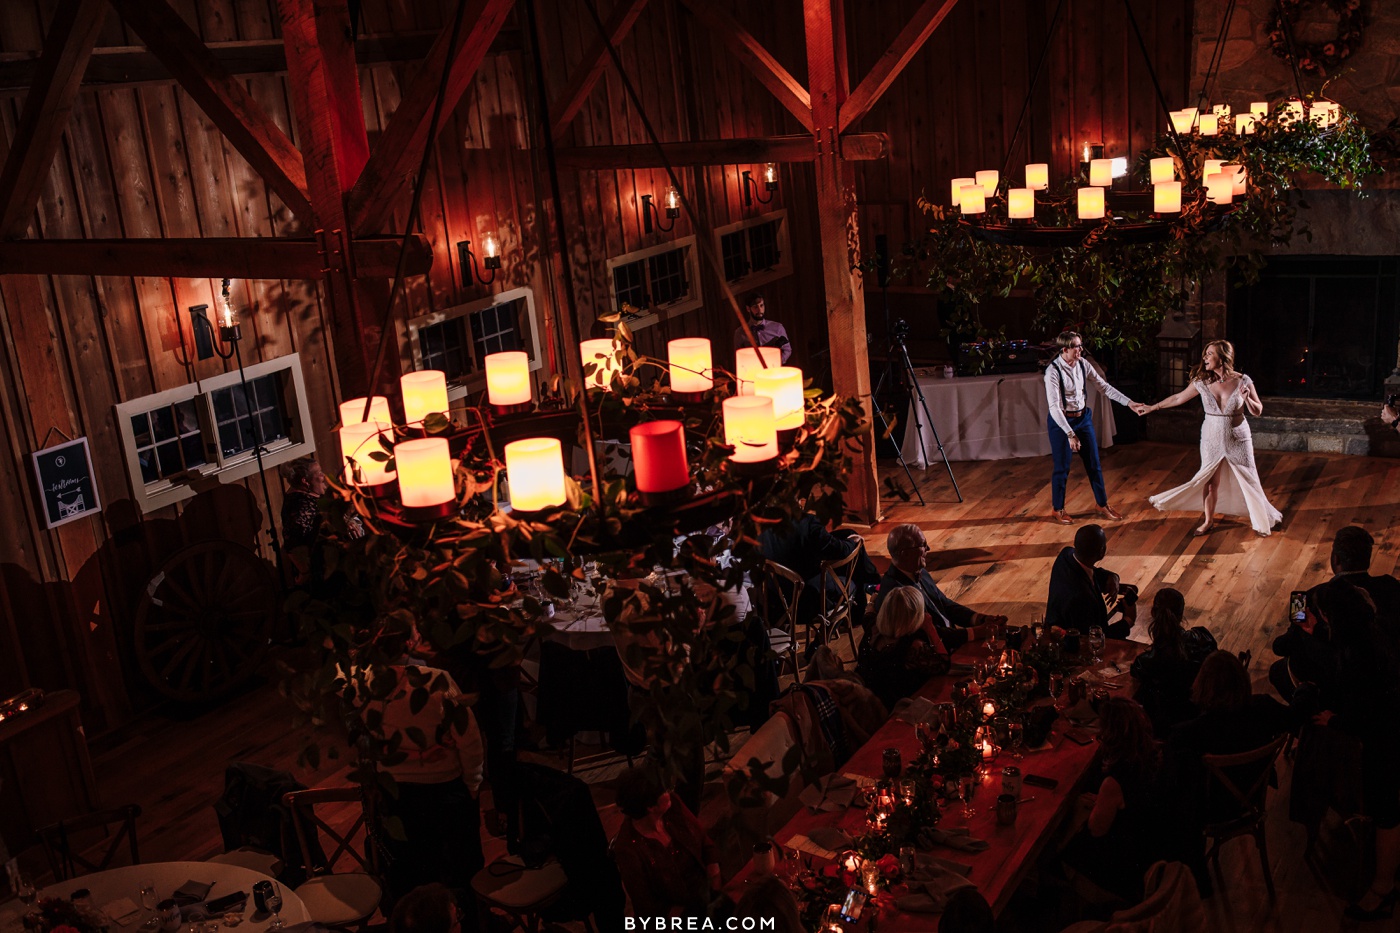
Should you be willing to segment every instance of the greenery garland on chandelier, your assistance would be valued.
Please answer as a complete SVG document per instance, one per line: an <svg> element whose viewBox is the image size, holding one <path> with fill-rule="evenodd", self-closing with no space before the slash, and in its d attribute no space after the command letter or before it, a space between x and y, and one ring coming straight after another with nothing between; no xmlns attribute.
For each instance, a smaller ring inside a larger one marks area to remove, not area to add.
<svg viewBox="0 0 1400 933"><path fill-rule="evenodd" d="M504 466L498 435L512 419L496 418L485 404L425 419L426 432L453 438L456 502L451 516L429 525L411 525L356 483L333 482L320 507L331 533L303 558L312 571L288 605L307 644L303 656L284 666L283 692L297 707L296 726L308 730L302 760L311 765L349 753L353 780L394 793L392 779L382 770L466 724L471 696L444 698L443 736L391 730L384 725L383 704L406 680L415 713L446 685L402 661L415 639L431 652L471 652L494 668L515 664L547 619L547 603L586 588L596 593L634 685L647 699L634 705L657 762L677 782L694 777L709 743L725 748L735 715L747 705L759 656L736 624L727 595L762 577L763 557L757 540L766 526L792 522L807 511L840 520L849 443L869 429L859 403L805 389L803 424L771 470L758 476L736 472L724 441L720 392L707 392L701 402L677 407L653 371L667 362L635 355L627 326L613 317L615 368L584 363L585 390L556 376L535 413L513 416L515 425L565 424L585 450L590 436L625 439L630 426L662 417L684 421L694 497L673 507L647 508L639 503L634 480L599 459L596 487L567 479L568 503L530 515L502 511L495 496ZM509 581L508 564L521 556L541 561L540 592L520 592ZM712 536L692 536L677 550L676 536L709 528ZM387 448L369 455L381 463L392 456Z"/></svg>
<svg viewBox="0 0 1400 933"><path fill-rule="evenodd" d="M1144 360L1164 317L1185 307L1189 286L1209 274L1233 267L1253 282L1264 263L1262 247L1289 243L1296 232L1310 238L1310 231L1296 225L1298 208L1307 204L1293 190L1298 173L1317 173L1330 183L1359 192L1365 176L1382 171L1371 159L1369 134L1354 113L1342 110L1337 123L1326 127L1312 120L1289 120L1281 106L1255 122L1251 135L1162 135L1137 161L1136 176L1145 178L1152 157L1172 156L1178 178L1187 180L1182 201L1198 186L1206 158L1245 165L1249 184L1239 208L1222 217L1200 199L1186 205L1168 237L1155 242L1125 242L1114 236L1116 225L1152 219L1146 212L1118 211L1090 229L1078 245L1049 249L985 241L951 209L921 197L917 205L927 214L928 233L905 247L898 271L926 283L943 306L945 335L988 342L983 352L990 358L990 345L1006 334L983 326L980 313L983 302L1029 289L1037 307L1033 330L1050 335L1071 326L1083 333L1088 343L1119 350L1120 360ZM1058 224L1073 223L1075 181L1067 181L1048 207Z"/></svg>

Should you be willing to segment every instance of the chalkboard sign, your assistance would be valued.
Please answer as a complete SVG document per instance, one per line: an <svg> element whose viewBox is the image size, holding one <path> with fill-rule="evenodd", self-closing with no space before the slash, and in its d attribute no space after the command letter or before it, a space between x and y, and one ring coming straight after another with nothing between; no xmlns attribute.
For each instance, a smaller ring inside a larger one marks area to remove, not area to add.
<svg viewBox="0 0 1400 933"><path fill-rule="evenodd" d="M87 437L81 437L69 442L33 453L32 457L40 491L42 508L47 527L53 528L86 515L101 512L101 506L91 463Z"/></svg>

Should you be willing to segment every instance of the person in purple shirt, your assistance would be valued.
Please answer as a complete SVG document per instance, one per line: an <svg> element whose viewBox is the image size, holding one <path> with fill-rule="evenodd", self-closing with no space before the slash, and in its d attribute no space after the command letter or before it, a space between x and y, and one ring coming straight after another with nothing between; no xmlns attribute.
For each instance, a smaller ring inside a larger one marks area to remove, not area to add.
<svg viewBox="0 0 1400 933"><path fill-rule="evenodd" d="M792 347L784 326L780 323L767 318L763 294L754 292L746 297L744 304L751 328L760 347L780 347L781 355L781 364L786 365L792 353ZM734 336L734 345L736 349L751 346L750 342L742 327L736 329Z"/></svg>

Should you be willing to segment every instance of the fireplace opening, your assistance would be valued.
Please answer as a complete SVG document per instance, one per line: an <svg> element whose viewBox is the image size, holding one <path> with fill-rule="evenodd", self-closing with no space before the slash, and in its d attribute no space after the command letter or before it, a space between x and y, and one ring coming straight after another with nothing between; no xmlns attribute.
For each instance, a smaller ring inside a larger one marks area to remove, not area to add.
<svg viewBox="0 0 1400 933"><path fill-rule="evenodd" d="M1271 257L1256 284L1230 288L1227 309L1227 333L1237 352L1236 368L1254 378L1262 395L1367 400L1382 397L1384 380L1396 366L1397 328L1400 324L1400 259L1393 257L1313 257Z"/></svg>

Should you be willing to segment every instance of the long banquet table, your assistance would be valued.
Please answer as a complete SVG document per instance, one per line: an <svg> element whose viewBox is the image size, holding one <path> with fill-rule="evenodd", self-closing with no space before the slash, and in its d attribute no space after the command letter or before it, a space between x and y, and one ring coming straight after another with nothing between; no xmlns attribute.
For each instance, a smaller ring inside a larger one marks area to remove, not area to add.
<svg viewBox="0 0 1400 933"><path fill-rule="evenodd" d="M937 379L931 370L914 371L949 460L988 460L1049 455L1051 451L1046 422L1049 411L1042 372ZM911 467L923 467L939 459L933 431L913 398L907 413L902 456ZM1115 425L1111 401L1095 387L1087 391L1100 448L1110 447L1114 441ZM917 419L923 431L913 429ZM922 451L917 439L923 434Z"/></svg>
<svg viewBox="0 0 1400 933"><path fill-rule="evenodd" d="M998 915L1072 808L1080 790L1080 785L1098 759L1097 741L1082 746L1063 737L1067 723L1063 716L1057 719L1049 740L1051 748L1029 752L1019 762L1004 751L973 796L974 815L969 822L962 815L962 804L953 801L942 813L940 828L967 828L972 836L986 840L991 846L978 854L938 846L931 854L972 867L969 878ZM885 747L898 747L906 764L921 752L914 725L892 717L838 770L844 774L873 778L882 777L882 752ZM774 837L779 844L790 847L795 836L806 836L821 826L837 826L853 837L866 833L865 810L857 806L841 812L813 812L805 806ZM1020 799L1035 798L1019 806L1016 822L1010 826L997 826L994 803L1000 791L1000 771L1008 764L1016 764L1024 775L1033 774L1057 780L1054 790L1024 785ZM1131 694L1134 682L1127 670L1132 660L1146 646L1130 641L1108 640L1104 650L1104 664L1110 668L1111 695ZM900 913L879 923L881 932L927 931L936 925L931 914ZM950 701L955 675L933 678L917 695L938 702ZM966 645L954 655L954 662L969 663L985 658L986 650L979 645ZM732 887L740 885L749 872L748 866L735 877Z"/></svg>

